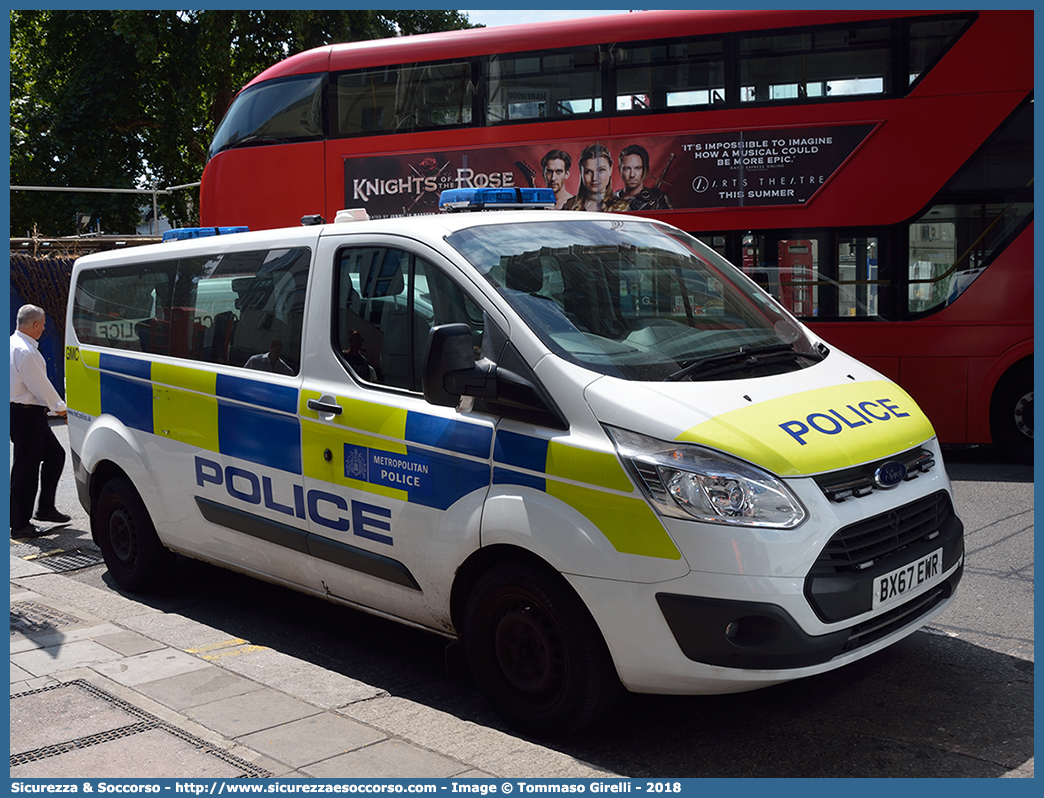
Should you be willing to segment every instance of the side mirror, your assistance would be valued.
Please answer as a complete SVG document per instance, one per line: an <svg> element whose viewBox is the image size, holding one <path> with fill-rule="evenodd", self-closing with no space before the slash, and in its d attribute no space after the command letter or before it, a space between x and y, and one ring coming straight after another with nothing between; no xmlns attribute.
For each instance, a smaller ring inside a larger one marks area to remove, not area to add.
<svg viewBox="0 0 1044 798"><path fill-rule="evenodd" d="M473 397L487 402L487 408L513 419L565 429L569 429L569 424L550 396L537 383L487 359L476 360L471 329L463 322L436 326L429 332L422 375L423 396L429 403L451 407L457 407L462 396Z"/></svg>
<svg viewBox="0 0 1044 798"><path fill-rule="evenodd" d="M476 361L471 330L465 323L454 323L434 327L429 333L424 361L422 384L425 399L432 404L456 407L462 396L490 399L496 399L496 365L487 359Z"/></svg>

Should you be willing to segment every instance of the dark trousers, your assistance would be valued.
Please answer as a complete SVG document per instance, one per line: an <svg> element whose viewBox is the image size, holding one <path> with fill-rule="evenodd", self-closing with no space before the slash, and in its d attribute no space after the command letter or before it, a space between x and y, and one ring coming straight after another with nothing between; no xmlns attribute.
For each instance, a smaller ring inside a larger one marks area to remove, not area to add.
<svg viewBox="0 0 1044 798"><path fill-rule="evenodd" d="M14 446L14 452L11 475L11 529L18 532L30 523L38 490L39 496L37 507L40 513L46 513L55 509L55 495L65 462L65 450L48 425L47 407L12 404L10 406L10 438Z"/></svg>

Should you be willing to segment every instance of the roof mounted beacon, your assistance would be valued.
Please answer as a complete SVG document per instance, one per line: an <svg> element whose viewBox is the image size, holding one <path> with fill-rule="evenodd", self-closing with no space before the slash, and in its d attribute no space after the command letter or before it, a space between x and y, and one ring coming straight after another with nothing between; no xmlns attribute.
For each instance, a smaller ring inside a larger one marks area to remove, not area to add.
<svg viewBox="0 0 1044 798"><path fill-rule="evenodd" d="M553 189L547 188L495 188L464 188L444 190L440 196L439 207L446 212L518 209L546 209L555 207L556 201Z"/></svg>

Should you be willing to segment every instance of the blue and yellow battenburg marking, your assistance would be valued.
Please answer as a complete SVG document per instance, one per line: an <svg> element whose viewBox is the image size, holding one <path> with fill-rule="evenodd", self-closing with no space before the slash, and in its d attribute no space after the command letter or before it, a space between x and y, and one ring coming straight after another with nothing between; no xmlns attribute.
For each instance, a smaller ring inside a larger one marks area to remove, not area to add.
<svg viewBox="0 0 1044 798"><path fill-rule="evenodd" d="M307 407L308 400L320 398L318 391L301 391L299 405L305 476L399 500L444 510L469 493L488 487L490 479L489 459L493 434L492 425L449 419L380 404L342 397L335 399L344 410L330 422L319 422L317 413Z"/></svg>
<svg viewBox="0 0 1044 798"><path fill-rule="evenodd" d="M307 408L307 400L319 398L319 393L177 364L161 363L71 347L67 355L67 388L69 407L90 416L112 415L131 428L252 463L402 501L445 510L465 495L493 484L522 484L556 497L588 518L621 553L678 560L681 556L658 518L633 486L614 454L584 449L541 438L502 431L495 436L492 424L461 421L344 397L336 398L345 411L330 422L319 422L317 413Z"/></svg>
<svg viewBox="0 0 1044 798"><path fill-rule="evenodd" d="M543 491L575 509L596 525L618 552L677 561L681 554L646 500L637 493L615 454L570 446L556 441L500 430L495 437L493 483L519 485Z"/></svg>
<svg viewBox="0 0 1044 798"><path fill-rule="evenodd" d="M923 443L933 437L934 431L929 421L910 396L894 383L882 380L848 383L794 394L754 404L717 416L682 433L676 440L701 443L742 457L781 476L797 476L826 472L888 456Z"/></svg>
<svg viewBox="0 0 1044 798"><path fill-rule="evenodd" d="M307 400L320 398L318 392L303 390L300 400L305 457L305 475L413 503L444 509L471 491L493 484L517 484L545 492L577 510L595 524L619 552L677 560L681 555L647 502L638 494L614 454L588 450L537 437L502 431L494 435L492 425L444 418L344 397L336 397L344 411L331 424L308 420L319 416L307 408ZM344 457L326 462L321 455L336 444ZM336 441L330 437L332 427L341 432ZM493 467L490 473L491 444Z"/></svg>
<svg viewBox="0 0 1044 798"><path fill-rule="evenodd" d="M302 462L299 422L296 416L297 389L181 365L140 360L110 353L79 350L74 360L67 351L67 400L70 408L92 416L110 414L128 427L293 474L301 474Z"/></svg>

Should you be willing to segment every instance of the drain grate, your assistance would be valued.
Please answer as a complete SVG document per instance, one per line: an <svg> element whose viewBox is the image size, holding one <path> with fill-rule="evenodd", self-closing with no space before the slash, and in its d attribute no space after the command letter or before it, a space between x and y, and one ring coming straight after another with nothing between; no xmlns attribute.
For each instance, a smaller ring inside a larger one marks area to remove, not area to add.
<svg viewBox="0 0 1044 798"><path fill-rule="evenodd" d="M54 690L77 688L111 704L139 719L138 722L117 728L10 756L10 768L97 745L155 729L168 733L187 743L202 753L209 755L242 771L244 778L271 778L272 773L218 748L203 740L163 721L123 700L111 695L83 680L75 680L61 684L54 685L10 696L10 702Z"/></svg>
<svg viewBox="0 0 1044 798"><path fill-rule="evenodd" d="M80 619L47 606L30 601L23 601L12 604L10 610L10 626L11 634L30 634L57 628L63 626L80 623Z"/></svg>
<svg viewBox="0 0 1044 798"><path fill-rule="evenodd" d="M158 723L141 722L85 736L72 741L64 742L17 754L10 756L11 767L60 755L72 751L123 738L160 727Z"/></svg>
<svg viewBox="0 0 1044 798"><path fill-rule="evenodd" d="M53 572L64 572L76 570L92 566L104 562L100 552L89 550L78 549L72 551L56 553L52 555L47 554L34 558L34 562Z"/></svg>

